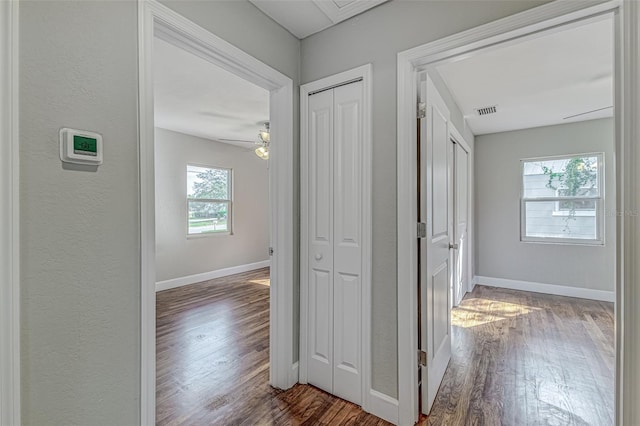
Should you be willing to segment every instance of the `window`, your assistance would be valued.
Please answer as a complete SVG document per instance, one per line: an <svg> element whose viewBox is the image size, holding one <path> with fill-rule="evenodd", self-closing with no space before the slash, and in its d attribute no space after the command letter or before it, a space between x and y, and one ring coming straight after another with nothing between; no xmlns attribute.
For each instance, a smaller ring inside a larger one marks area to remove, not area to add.
<svg viewBox="0 0 640 426"><path fill-rule="evenodd" d="M595 216L596 207L596 203L595 199L582 199L584 200L562 201L558 201L556 204L556 209L553 215L567 215L573 212L578 216ZM583 188L584 192L591 197L597 197L598 193L598 188ZM566 188L558 188L555 194L559 197L565 197L571 195Z"/></svg>
<svg viewBox="0 0 640 426"><path fill-rule="evenodd" d="M529 241L589 244L602 244L604 198L603 197L603 153L522 160L521 230L521 241Z"/></svg>
<svg viewBox="0 0 640 426"><path fill-rule="evenodd" d="M187 208L188 235L193 235L217 233L231 233L232 189L232 176L231 169L187 165Z"/></svg>

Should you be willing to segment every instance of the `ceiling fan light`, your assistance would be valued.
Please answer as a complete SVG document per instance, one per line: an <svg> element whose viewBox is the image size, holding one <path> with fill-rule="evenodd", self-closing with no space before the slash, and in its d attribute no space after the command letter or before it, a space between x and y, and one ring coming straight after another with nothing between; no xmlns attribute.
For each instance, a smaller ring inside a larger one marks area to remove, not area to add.
<svg viewBox="0 0 640 426"><path fill-rule="evenodd" d="M259 133L259 137L263 143L268 144L270 141L270 134L268 130L261 130Z"/></svg>
<svg viewBox="0 0 640 426"><path fill-rule="evenodd" d="M269 158L269 152L268 147L264 146L258 147L260 148L255 149L255 154L260 158L266 160Z"/></svg>

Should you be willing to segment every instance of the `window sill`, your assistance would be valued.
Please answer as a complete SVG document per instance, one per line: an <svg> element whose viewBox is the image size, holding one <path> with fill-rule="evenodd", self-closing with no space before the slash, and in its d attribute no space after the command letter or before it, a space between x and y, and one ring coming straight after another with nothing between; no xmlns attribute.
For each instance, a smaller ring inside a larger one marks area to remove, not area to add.
<svg viewBox="0 0 640 426"><path fill-rule="evenodd" d="M546 237L548 238L540 237L522 237L520 242L530 244L540 244L563 245L583 246L600 247L606 246L603 240L587 240L562 238Z"/></svg>
<svg viewBox="0 0 640 426"><path fill-rule="evenodd" d="M194 239L199 239L211 237L215 237L232 236L234 235L233 232L212 232L208 233L192 234L187 234L186 236L187 240Z"/></svg>

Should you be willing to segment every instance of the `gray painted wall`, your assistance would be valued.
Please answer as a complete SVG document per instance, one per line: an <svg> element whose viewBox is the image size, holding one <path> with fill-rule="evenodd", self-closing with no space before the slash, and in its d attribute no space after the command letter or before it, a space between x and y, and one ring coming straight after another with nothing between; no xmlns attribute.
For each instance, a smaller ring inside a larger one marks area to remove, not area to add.
<svg viewBox="0 0 640 426"><path fill-rule="evenodd" d="M138 167L136 5L131 2L20 2L20 89L21 223L22 415L24 425L71 424L135 424L139 417L139 353L140 340ZM104 164L95 171L64 170L59 159L58 130L64 126L97 131L104 135Z"/></svg>
<svg viewBox="0 0 640 426"><path fill-rule="evenodd" d="M139 225L137 87L137 3L129 1L37 1L20 2L20 45L21 217L22 413L24 425L139 425L140 302ZM300 42L245 0L204 2L170 2L170 6L237 46L291 77L297 86ZM95 172L62 169L58 155L58 129L63 126L98 131L104 135L105 163Z"/></svg>
<svg viewBox="0 0 640 426"><path fill-rule="evenodd" d="M614 130L613 119L603 119L576 123L476 136L475 154L476 216L476 275L609 291L615 291L615 215L605 213L605 246L524 243L520 241L520 221L521 159L534 157L599 152L604 152L605 170L605 212L614 212L616 208L615 183Z"/></svg>
<svg viewBox="0 0 640 426"><path fill-rule="evenodd" d="M156 281L162 281L252 263L268 260L269 234L268 209L269 205L268 162L257 157L253 151L231 145L167 130L156 128L155 137L156 210ZM218 235L212 234L187 238L186 231L187 214L186 195L186 164L227 168L232 169L233 203L233 235Z"/></svg>
<svg viewBox="0 0 640 426"><path fill-rule="evenodd" d="M374 389L393 397L397 397L397 297L396 182L396 86L397 53L404 50L534 7L545 2L519 1L399 1L395 0L381 5L361 15L304 39L301 46L301 83L309 82L368 63L373 64L373 249L372 361L373 365L372 384Z"/></svg>

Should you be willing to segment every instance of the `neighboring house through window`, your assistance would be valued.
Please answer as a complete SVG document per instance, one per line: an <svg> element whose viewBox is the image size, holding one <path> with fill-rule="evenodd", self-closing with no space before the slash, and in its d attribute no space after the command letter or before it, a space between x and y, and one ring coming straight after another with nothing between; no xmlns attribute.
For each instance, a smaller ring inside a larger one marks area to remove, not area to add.
<svg viewBox="0 0 640 426"><path fill-rule="evenodd" d="M521 241L591 244L603 244L604 195L603 190L603 154L596 153L522 160L521 225Z"/></svg>
<svg viewBox="0 0 640 426"><path fill-rule="evenodd" d="M232 233L232 169L191 165L187 165L187 235L196 235L218 233Z"/></svg>

